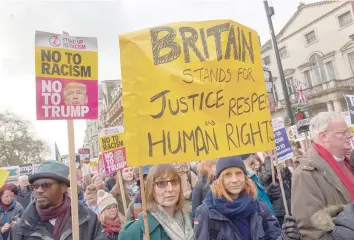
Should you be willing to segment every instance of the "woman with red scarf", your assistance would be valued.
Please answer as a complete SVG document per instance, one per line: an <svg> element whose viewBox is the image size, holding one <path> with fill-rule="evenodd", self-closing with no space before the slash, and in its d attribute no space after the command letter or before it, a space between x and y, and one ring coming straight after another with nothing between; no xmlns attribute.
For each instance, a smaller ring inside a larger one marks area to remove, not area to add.
<svg viewBox="0 0 354 240"><path fill-rule="evenodd" d="M1 232L0 239L3 240L7 240L8 236L8 234L13 224L15 223L17 219L21 217L23 210L23 209L22 205L18 202L14 200L15 196L18 192L17 187L13 184L6 184L0 188L0 194L1 203L0 210L0 226Z"/></svg>
<svg viewBox="0 0 354 240"><path fill-rule="evenodd" d="M106 234L107 239L112 240L117 240L122 226L123 226L124 219L122 215L119 213L118 208L118 204L115 198L110 194L102 190L101 190L97 192L98 201L99 215L99 219L103 226Z"/></svg>

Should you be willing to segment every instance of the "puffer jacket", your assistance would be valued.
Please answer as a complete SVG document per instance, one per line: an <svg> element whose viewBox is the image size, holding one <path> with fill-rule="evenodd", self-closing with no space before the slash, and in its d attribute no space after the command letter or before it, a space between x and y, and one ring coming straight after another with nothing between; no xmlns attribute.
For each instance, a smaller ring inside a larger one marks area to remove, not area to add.
<svg viewBox="0 0 354 240"><path fill-rule="evenodd" d="M213 207L212 203L206 198L201 206L197 208L196 212L196 216L194 222L194 229L195 235L197 240L207 240L212 239L210 233L213 231L217 232L216 240L242 240L242 238L236 225L227 217L220 213L217 209ZM257 199L258 207L256 212L251 216L250 223L250 231L252 240L268 239L277 240L286 239L283 235L277 219L264 201ZM216 225L210 223L211 219L215 223L217 223L217 229L210 229L210 225Z"/></svg>
<svg viewBox="0 0 354 240"><path fill-rule="evenodd" d="M6 210L8 211L3 210L2 206L0 204L0 228L4 226L6 222L7 223L10 223L18 221L22 215L23 211L23 209L22 205L18 202L14 200L13 200L8 209ZM0 235L0 240L7 239L8 239L9 230L8 232L2 233Z"/></svg>
<svg viewBox="0 0 354 240"><path fill-rule="evenodd" d="M316 229L326 232L325 239L328 240L353 240L354 236L354 202L345 206L343 205L337 205L328 207L321 210L317 212L312 216L311 220L313 224Z"/></svg>
<svg viewBox="0 0 354 240"><path fill-rule="evenodd" d="M21 219L14 225L10 232L9 237L10 240L54 240L52 233L50 233L41 221L35 206L35 202L32 202L26 209L23 214ZM106 239L106 237L102 226L94 212L91 211L80 204L78 205L79 215L79 240L102 240ZM60 240L73 240L72 231L72 221L71 216L69 220L65 225L61 235Z"/></svg>

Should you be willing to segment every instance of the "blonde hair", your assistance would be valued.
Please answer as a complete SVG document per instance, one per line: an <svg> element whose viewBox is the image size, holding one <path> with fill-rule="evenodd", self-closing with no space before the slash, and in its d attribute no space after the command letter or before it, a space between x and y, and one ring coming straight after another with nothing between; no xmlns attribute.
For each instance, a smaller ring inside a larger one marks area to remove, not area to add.
<svg viewBox="0 0 354 240"><path fill-rule="evenodd" d="M212 183L211 187L211 191L216 198L220 198L224 197L226 199L230 202L234 201L233 200L232 198L225 188L223 183L225 175L231 171L230 169L225 169L217 179ZM246 176L246 174L244 174L245 178L245 184L244 188L242 192L243 192L251 196L255 199L257 199L257 190L256 186L251 179Z"/></svg>
<svg viewBox="0 0 354 240"><path fill-rule="evenodd" d="M198 166L197 169L197 171L199 175L208 177L208 181L210 182L213 178L215 175L216 174L212 172L212 167L215 163L216 165L216 159L212 159L214 160L201 161Z"/></svg>
<svg viewBox="0 0 354 240"><path fill-rule="evenodd" d="M182 210L184 206L184 196L181 183L181 179L175 167L169 164L164 164L160 165L154 165L150 170L147 177L146 184L146 195L147 211L150 211L154 205L158 203L155 200L155 190L154 192L155 181L158 179L175 179L177 178L180 186L179 199L176 205L176 210Z"/></svg>
<svg viewBox="0 0 354 240"><path fill-rule="evenodd" d="M101 223L105 223L107 220L107 213L108 209L106 208L100 213L99 218L99 219ZM122 224L124 223L125 219L125 217L119 212L118 203L117 206L117 216L115 220L116 221L121 223Z"/></svg>
<svg viewBox="0 0 354 240"><path fill-rule="evenodd" d="M85 90L86 92L87 90L87 88L85 84L77 82L71 82L67 84L66 84L64 88L64 91L68 90L68 88L75 87L81 88Z"/></svg>

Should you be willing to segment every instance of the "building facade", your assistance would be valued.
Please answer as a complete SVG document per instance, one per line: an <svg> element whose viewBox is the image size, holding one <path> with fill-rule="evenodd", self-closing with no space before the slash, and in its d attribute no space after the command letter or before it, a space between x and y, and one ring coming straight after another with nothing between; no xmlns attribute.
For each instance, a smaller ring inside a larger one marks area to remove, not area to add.
<svg viewBox="0 0 354 240"><path fill-rule="evenodd" d="M113 102L115 98L115 89L120 86L120 80L104 80L99 85L99 92L98 94L99 98L98 102L99 108L99 118L96 120L87 120L86 125L84 143L84 147L90 148L90 154L91 158L98 158L100 150L99 143L99 133L106 125L107 110Z"/></svg>
<svg viewBox="0 0 354 240"><path fill-rule="evenodd" d="M123 115L122 95L122 91L121 80L117 80L114 86L113 85L111 86L109 91L107 91L108 96L107 97L108 100L104 106L103 110L101 113L101 120L103 124L104 127L111 127L116 126L123 125L123 121L124 113Z"/></svg>
<svg viewBox="0 0 354 240"><path fill-rule="evenodd" d="M352 38L354 31L354 19L353 10L354 4L350 1L324 1L310 4L300 4L297 10L277 36L278 47L283 67L287 89L292 104L298 103L299 95L301 91L308 101L309 105L309 111L312 116L322 111L333 111L340 112L347 111L347 107L343 94L349 93L354 94L354 42ZM269 41L262 45L261 51L263 66L272 72L273 80L273 90L276 101L276 110L271 113L275 117L286 117L285 103L275 55L272 43Z"/></svg>

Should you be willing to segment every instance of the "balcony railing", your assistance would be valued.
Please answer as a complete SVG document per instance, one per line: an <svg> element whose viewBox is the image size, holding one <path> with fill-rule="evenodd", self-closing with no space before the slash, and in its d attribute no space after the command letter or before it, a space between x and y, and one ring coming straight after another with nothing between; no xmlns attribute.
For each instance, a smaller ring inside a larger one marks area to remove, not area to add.
<svg viewBox="0 0 354 240"><path fill-rule="evenodd" d="M337 80L332 80L313 86L303 89L303 92L307 99L310 100L318 95L322 94L336 90L344 90L348 88L349 87L354 87L354 78L347 78L349 79ZM298 94L296 93L289 93L289 97L292 104L296 103L298 100ZM285 105L285 100L280 100L281 105Z"/></svg>

